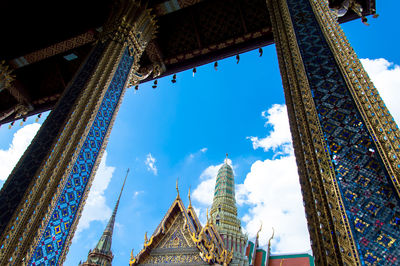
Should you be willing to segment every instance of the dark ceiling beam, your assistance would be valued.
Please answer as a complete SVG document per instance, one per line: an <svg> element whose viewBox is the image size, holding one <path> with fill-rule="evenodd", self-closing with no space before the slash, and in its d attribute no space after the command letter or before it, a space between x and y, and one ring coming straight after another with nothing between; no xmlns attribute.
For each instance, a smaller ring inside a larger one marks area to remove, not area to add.
<svg viewBox="0 0 400 266"><path fill-rule="evenodd" d="M241 21L245 34L248 33L247 27L245 22L243 14L241 5L240 4L239 0L234 0L237 7L239 11Z"/></svg>
<svg viewBox="0 0 400 266"><path fill-rule="evenodd" d="M198 45L198 49L202 49L203 47L199 33L198 28L198 27L194 18L193 10L191 8L190 11L187 11L191 13L190 14L191 19L194 29L195 34L197 41Z"/></svg>
<svg viewBox="0 0 400 266"><path fill-rule="evenodd" d="M13 66L16 69L26 66L33 63L38 62L53 56L72 50L76 48L84 45L88 43L96 41L96 32L92 30L63 41L59 42L43 49L38 50L23 56L14 59L9 61L9 64Z"/></svg>

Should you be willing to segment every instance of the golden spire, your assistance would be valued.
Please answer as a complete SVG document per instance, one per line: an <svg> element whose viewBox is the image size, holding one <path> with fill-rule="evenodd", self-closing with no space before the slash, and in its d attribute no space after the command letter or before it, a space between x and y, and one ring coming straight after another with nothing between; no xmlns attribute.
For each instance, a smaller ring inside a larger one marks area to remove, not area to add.
<svg viewBox="0 0 400 266"><path fill-rule="evenodd" d="M258 240L259 236L260 231L261 232L263 224L262 225L262 221L260 221L261 225L260 223L260 228L259 229L256 236Z"/></svg>
<svg viewBox="0 0 400 266"><path fill-rule="evenodd" d="M192 206L191 201L191 197L190 188L189 186L188 197L189 201L189 205L188 208L191 208Z"/></svg>
<svg viewBox="0 0 400 266"><path fill-rule="evenodd" d="M178 181L178 177L176 180L176 186L177 194L177 198L181 197L179 195Z"/></svg>
<svg viewBox="0 0 400 266"><path fill-rule="evenodd" d="M134 259L133 254L133 250L135 249L132 249L131 252L130 257L131 261Z"/></svg>
<svg viewBox="0 0 400 266"><path fill-rule="evenodd" d="M228 153L226 153L225 164L228 164Z"/></svg>
<svg viewBox="0 0 400 266"><path fill-rule="evenodd" d="M274 229L272 226L272 232L273 230L272 235L269 240L268 243L268 250L270 248L271 242L271 241L274 237Z"/></svg>

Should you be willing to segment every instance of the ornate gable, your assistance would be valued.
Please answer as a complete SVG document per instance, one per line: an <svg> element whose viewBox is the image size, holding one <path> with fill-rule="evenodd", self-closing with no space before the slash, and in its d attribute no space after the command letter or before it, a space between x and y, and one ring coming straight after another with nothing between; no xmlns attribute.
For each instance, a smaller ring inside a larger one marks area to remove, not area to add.
<svg viewBox="0 0 400 266"><path fill-rule="evenodd" d="M206 265L200 256L200 252L196 245L191 238L190 232L185 226L185 218L182 213L178 213L174 218L171 225L157 242L144 259L137 264L147 265L152 264L169 264L202 265Z"/></svg>
<svg viewBox="0 0 400 266"><path fill-rule="evenodd" d="M181 200L178 196L171 206L167 213L149 240L145 234L145 241L143 249L134 257L131 255L130 265L155 265L159 264L182 265L207 265L216 263L221 264L228 265L233 255L226 250L220 237L212 225L208 224L203 228L191 206L186 210Z"/></svg>

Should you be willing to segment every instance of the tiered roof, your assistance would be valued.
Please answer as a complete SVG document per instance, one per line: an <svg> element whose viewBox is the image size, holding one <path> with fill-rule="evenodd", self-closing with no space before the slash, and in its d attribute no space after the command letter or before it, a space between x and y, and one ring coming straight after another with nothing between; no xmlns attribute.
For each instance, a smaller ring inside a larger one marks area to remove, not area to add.
<svg viewBox="0 0 400 266"><path fill-rule="evenodd" d="M159 253L166 255L172 252L176 253L180 251L193 257L192 260L201 260L206 263L217 263L223 265L228 265L232 258L232 253L226 250L222 240L213 224L208 222L203 228L198 218L191 205L186 209L178 193L177 197L173 202L163 219L149 239L145 236L145 240L143 248L135 257L131 253L130 265L145 264L150 261ZM180 221L183 225L182 230L185 235L190 237L190 239L184 238L188 243L181 243L179 237L180 232L174 231ZM162 256L162 259L168 259L168 256Z"/></svg>

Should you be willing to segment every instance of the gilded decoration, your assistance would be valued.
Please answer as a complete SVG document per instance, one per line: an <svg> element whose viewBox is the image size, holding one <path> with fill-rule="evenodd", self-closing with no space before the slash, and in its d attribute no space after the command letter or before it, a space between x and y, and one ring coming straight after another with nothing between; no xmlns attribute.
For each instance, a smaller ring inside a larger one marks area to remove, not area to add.
<svg viewBox="0 0 400 266"><path fill-rule="evenodd" d="M10 63L16 68L24 67L25 66L40 61L58 54L60 54L73 49L95 41L96 39L94 31L88 31L88 32L81 34L77 36L61 42L57 43L53 45L37 51L33 52L12 60Z"/></svg>
<svg viewBox="0 0 400 266"><path fill-rule="evenodd" d="M13 69L4 62L6 61L1 61L0 64L0 89L8 88L10 87L12 82L15 80L15 75L11 72L13 72Z"/></svg>
<svg viewBox="0 0 400 266"><path fill-rule="evenodd" d="M135 1L119 1L114 7L109 21L114 22L107 25L101 39L95 46L92 53L67 91L57 108L51 113L27 152L2 188L2 196L8 193L8 189L21 187L21 199L12 201L7 213L0 214L2 220L0 264L20 265L28 262L58 264L63 262L75 230L92 181L106 145L112 125L121 102L129 73L133 69L149 41L155 33L154 17L151 17L149 11L142 7ZM39 154L33 147L39 147L47 149ZM117 21L121 22L121 27L113 27ZM14 199L16 195L10 191L10 199ZM36 162L37 168L31 167L32 161ZM45 141L44 145L38 140ZM123 17L129 15L129 19Z"/></svg>
<svg viewBox="0 0 400 266"><path fill-rule="evenodd" d="M132 253L130 261L130 265L163 264L191 264L218 263L222 265L228 265L232 258L232 253L226 250L222 241L218 233L211 223L207 223L205 227L202 227L198 219L191 206L187 210L184 206L178 194L177 198L174 202L161 222L151 237L145 241L143 249L134 257Z"/></svg>
<svg viewBox="0 0 400 266"><path fill-rule="evenodd" d="M271 18L280 67L285 93L293 141L307 217L312 246L317 264L329 264L336 265L344 262L350 265L356 264L357 255L351 248L354 244L350 242L348 238L335 239L335 235L331 235L332 231L345 236L346 232L350 232L350 224L343 209L338 188L333 181L335 175L329 155L326 151L326 146L311 93L303 61L300 52L288 7L286 0L273 0L267 1ZM343 250L344 258L340 258L340 252L334 246L335 241L339 241L339 248ZM336 222L342 225L334 228L331 216L337 217Z"/></svg>
<svg viewBox="0 0 400 266"><path fill-rule="evenodd" d="M346 82L369 132L378 149L378 151L387 170L398 194L400 196L400 136L400 132L397 125L372 82L363 67L355 52L334 16L328 9L325 3L320 3L320 1L313 0L313 7L318 14L317 18L322 27L325 36L330 36L327 39L329 45L334 52L335 59L341 69Z"/></svg>
<svg viewBox="0 0 400 266"><path fill-rule="evenodd" d="M397 257L399 250L390 245L382 246L382 239L388 243L392 242L389 237L382 237L378 234L381 230L388 236L397 229L392 225L393 217L400 211L398 197L392 191L398 191L397 174L395 170L398 150L395 124L366 74L336 21L336 16L329 11L326 1L312 0L272 0L268 1L281 70L298 168L314 255L318 264L344 264L353 265L382 263L390 266L392 256Z"/></svg>
<svg viewBox="0 0 400 266"><path fill-rule="evenodd" d="M100 34L100 40L103 41L110 39L120 43L125 43L128 45L130 54L135 57L135 61L139 63L140 57L145 50L148 44L154 37L158 26L156 25L155 16L150 13L151 11L139 2L134 0L124 1L121 0L116 3L117 7L112 12L108 21L104 27L104 31Z"/></svg>

